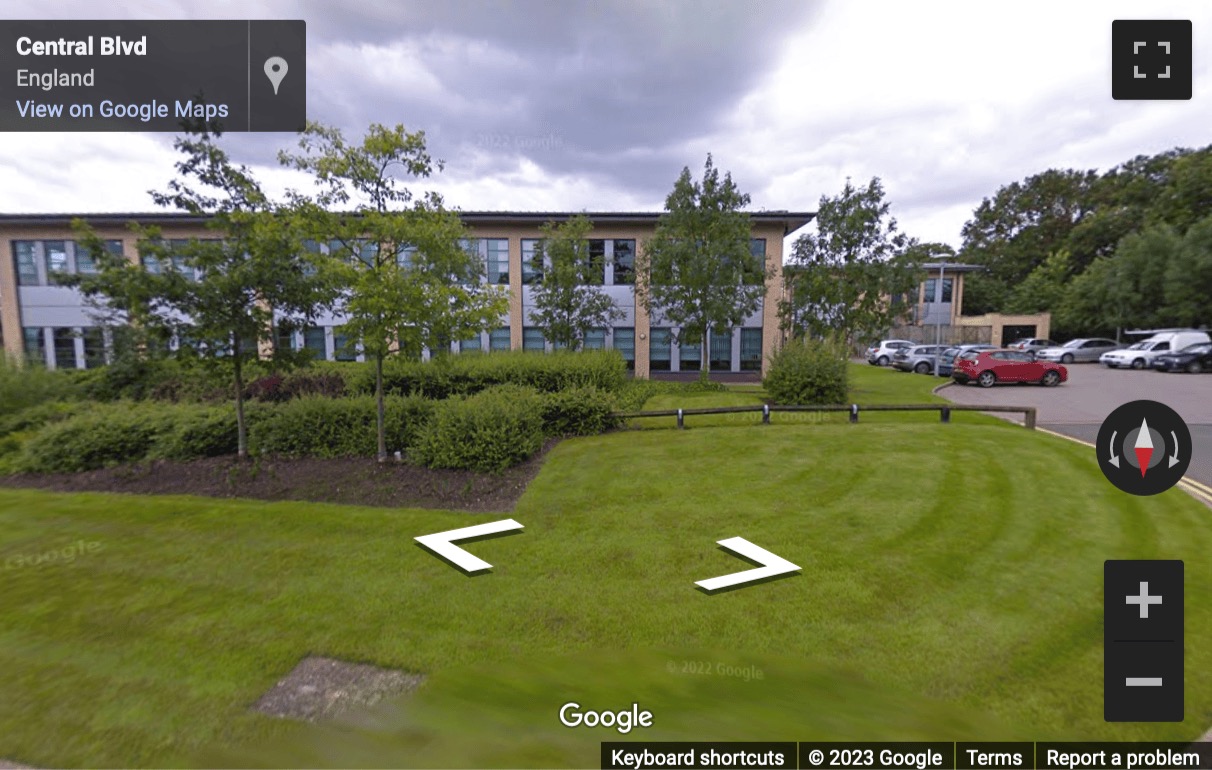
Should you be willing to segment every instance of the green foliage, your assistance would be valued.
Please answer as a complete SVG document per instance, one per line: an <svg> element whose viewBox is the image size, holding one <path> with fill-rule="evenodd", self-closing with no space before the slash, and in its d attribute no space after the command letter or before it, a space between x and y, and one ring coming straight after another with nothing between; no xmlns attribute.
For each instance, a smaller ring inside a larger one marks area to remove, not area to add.
<svg viewBox="0 0 1212 770"><path fill-rule="evenodd" d="M37 430L48 424L65 420L90 409L92 405L79 401L52 401L35 405L0 417L0 436L17 432Z"/></svg>
<svg viewBox="0 0 1212 770"><path fill-rule="evenodd" d="M680 327L677 338L680 343L701 344L701 377L706 380L709 370L708 329L733 328L759 308L769 273L767 265L751 253L752 233L748 214L742 209L750 203L749 195L741 193L727 172L722 179L708 154L701 183L693 180L688 167L684 168L666 200L665 209L652 236L641 249L637 298L650 311L662 314L671 326Z"/></svg>
<svg viewBox="0 0 1212 770"><path fill-rule="evenodd" d="M185 461L199 458L232 455L238 452L238 426L234 408L228 405L213 407L177 407L166 413L167 424L148 453L149 458ZM271 415L270 409L251 404L246 407L246 418L251 426Z"/></svg>
<svg viewBox="0 0 1212 770"><path fill-rule="evenodd" d="M817 211L817 233L801 235L795 242L787 272L788 296L780 305L783 328L813 336L837 334L849 342L878 337L889 328L904 310L903 304L889 300L915 290L920 279L920 263L930 256L897 229L896 220L890 216L881 181L874 177L865 188L855 188L848 180L837 198L822 197Z"/></svg>
<svg viewBox="0 0 1212 770"><path fill-rule="evenodd" d="M544 338L555 345L575 350L581 348L588 330L607 326L624 315L602 288L604 269L601 257L595 259L590 253L588 237L593 226L585 215L580 214L559 225L550 221L542 227L543 237L534 256L537 265L542 265L542 281L534 287L532 317L536 326L542 329Z"/></svg>
<svg viewBox="0 0 1212 770"><path fill-rule="evenodd" d="M78 387L72 378L65 372L48 370L44 367L33 364L19 366L0 352L0 415L7 415L44 402L72 398L77 394Z"/></svg>
<svg viewBox="0 0 1212 770"><path fill-rule="evenodd" d="M122 403L96 407L88 412L66 420L46 425L25 443L20 461L21 470L45 473L66 473L83 471L144 459L158 438L172 430L171 416L165 407Z"/></svg>
<svg viewBox="0 0 1212 770"><path fill-rule="evenodd" d="M452 395L470 395L495 385L506 384L528 386L543 392L553 392L574 387L593 387L607 391L617 391L628 379L626 363L619 352L612 350L558 351L549 354L529 351L503 351L474 355L447 356L435 361L423 362L394 357L385 362L383 376L385 392L400 395L416 393L434 399L442 399ZM351 370L348 385L351 393L374 393L374 372L370 365Z"/></svg>
<svg viewBox="0 0 1212 770"><path fill-rule="evenodd" d="M591 387L577 387L546 394L543 398L542 417L545 435L553 437L596 435L618 427L619 421L611 416L616 409L616 403L611 393Z"/></svg>
<svg viewBox="0 0 1212 770"><path fill-rule="evenodd" d="M250 445L256 453L297 457L343 457L376 455L376 403L372 397L334 399L318 397L306 397L277 405L252 422L250 428ZM389 397L384 400L385 411L386 440L388 451L405 451L433 408L432 402L420 397Z"/></svg>
<svg viewBox="0 0 1212 770"><path fill-rule="evenodd" d="M409 452L410 459L419 464L435 468L469 469L485 472L499 472L532 456L541 449L544 440L543 399L534 389L513 385L503 385L491 388L467 398L452 398L437 404L432 417L421 429Z"/></svg>
<svg viewBox="0 0 1212 770"><path fill-rule="evenodd" d="M716 392L724 392L729 389L722 383L702 379L690 382L685 382L654 380L630 380L615 396L618 411L625 412L640 411L653 396Z"/></svg>
<svg viewBox="0 0 1212 770"><path fill-rule="evenodd" d="M825 405L845 403L849 390L847 357L844 344L814 339L798 339L790 342L772 356L769 370L763 384L768 395L775 403L787 405Z"/></svg>

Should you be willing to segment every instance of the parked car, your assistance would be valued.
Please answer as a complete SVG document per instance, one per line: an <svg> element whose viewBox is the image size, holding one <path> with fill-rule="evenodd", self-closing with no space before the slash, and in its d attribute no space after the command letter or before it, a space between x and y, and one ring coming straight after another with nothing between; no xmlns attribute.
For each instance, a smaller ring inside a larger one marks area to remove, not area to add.
<svg viewBox="0 0 1212 770"><path fill-rule="evenodd" d="M1045 348L1059 346L1054 341L1042 338L1023 338L1007 346L1008 348L1028 352L1034 352Z"/></svg>
<svg viewBox="0 0 1212 770"><path fill-rule="evenodd" d="M937 358L945 346L927 345L899 349L893 356L892 367L902 371L911 371L921 374L932 373Z"/></svg>
<svg viewBox="0 0 1212 770"><path fill-rule="evenodd" d="M953 374L954 362L957 356L965 352L976 350L989 350L996 349L996 346L985 344L970 344L966 345L953 346L945 349L940 356L938 367L938 374L945 377L949 377Z"/></svg>
<svg viewBox="0 0 1212 770"><path fill-rule="evenodd" d="M1005 349L963 352L955 361L953 379L962 384L973 382L987 388L999 383L1012 383L1029 382L1051 387L1067 381L1067 369L1063 365L1041 360L1024 351Z"/></svg>
<svg viewBox="0 0 1212 770"><path fill-rule="evenodd" d="M1150 366L1155 358L1161 354L1171 352L1171 341L1163 339L1159 340L1150 338L1133 344L1125 348L1104 353L1099 357L1099 362L1111 368L1125 367L1139 370Z"/></svg>
<svg viewBox="0 0 1212 770"><path fill-rule="evenodd" d="M881 366L887 366L891 363L892 357L899 349L911 347L915 344L906 340L888 339L890 340L883 340L869 347L867 351L867 361L871 364Z"/></svg>
<svg viewBox="0 0 1212 770"><path fill-rule="evenodd" d="M1191 373L1208 372L1212 371L1212 343L1199 343L1185 348L1180 351L1163 354L1155 358L1153 362L1153 368L1164 372L1183 371Z"/></svg>
<svg viewBox="0 0 1212 770"><path fill-rule="evenodd" d="M1036 351L1037 358L1046 361L1057 361L1062 363L1085 362L1097 362L1103 353L1123 348L1125 346L1113 340L1102 338L1079 338L1070 341L1061 346L1046 348Z"/></svg>

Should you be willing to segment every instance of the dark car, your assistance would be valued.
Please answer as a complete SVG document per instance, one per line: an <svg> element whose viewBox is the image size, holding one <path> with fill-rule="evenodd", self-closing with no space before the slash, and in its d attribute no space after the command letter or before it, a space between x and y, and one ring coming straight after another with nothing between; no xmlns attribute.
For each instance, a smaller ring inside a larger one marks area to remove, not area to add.
<svg viewBox="0 0 1212 770"><path fill-rule="evenodd" d="M938 367L938 375L948 377L953 374L954 362L957 356L965 352L976 350L989 350L996 349L996 346L985 344L969 344L965 345L953 346L945 349L940 356Z"/></svg>
<svg viewBox="0 0 1212 770"><path fill-rule="evenodd" d="M1200 343L1186 347L1180 351L1164 354L1156 357L1153 361L1153 368L1164 372L1183 371L1191 373L1207 372L1212 371L1212 343Z"/></svg>
<svg viewBox="0 0 1212 770"><path fill-rule="evenodd" d="M1036 383L1051 387L1067 381L1067 368L1061 364L1040 360L1023 351L1005 349L986 351L971 351L961 354L955 362L953 378L962 384L973 382L987 388L999 383Z"/></svg>

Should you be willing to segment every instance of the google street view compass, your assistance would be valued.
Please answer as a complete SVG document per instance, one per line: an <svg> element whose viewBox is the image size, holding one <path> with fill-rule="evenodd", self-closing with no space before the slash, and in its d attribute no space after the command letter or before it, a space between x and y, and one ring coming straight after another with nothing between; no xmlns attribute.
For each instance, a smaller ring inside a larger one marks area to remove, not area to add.
<svg viewBox="0 0 1212 770"><path fill-rule="evenodd" d="M1177 413L1166 405L1150 400L1138 400L1123 405L1114 410L1101 425L1097 440L1097 455L1100 467L1107 479L1120 490L1136 495L1147 496L1157 494L1175 485L1184 475L1189 465L1192 442L1188 427Z"/></svg>

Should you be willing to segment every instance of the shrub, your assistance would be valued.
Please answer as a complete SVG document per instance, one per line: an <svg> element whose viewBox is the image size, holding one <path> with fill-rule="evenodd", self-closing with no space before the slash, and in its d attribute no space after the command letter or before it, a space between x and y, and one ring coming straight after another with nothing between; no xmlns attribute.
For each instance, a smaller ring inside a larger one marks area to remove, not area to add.
<svg viewBox="0 0 1212 770"><path fill-rule="evenodd" d="M20 462L21 469L36 472L75 472L144 459L159 436L172 428L172 420L163 409L143 405L121 404L105 407L96 407L84 414L43 427L25 443Z"/></svg>
<svg viewBox="0 0 1212 770"><path fill-rule="evenodd" d="M15 432L33 431L51 423L68 419L90 408L87 403L75 401L52 401L29 407L0 418L0 437Z"/></svg>
<svg viewBox="0 0 1212 770"><path fill-rule="evenodd" d="M593 387L607 391L618 391L628 380L626 364L620 353L612 350L542 352L504 351L481 354L443 356L435 361L423 362L393 357L384 362L384 392L402 395L417 393L433 399L442 399L452 395L472 395L495 385L510 384L531 387L542 392L553 392L574 387ZM371 394L374 390L374 371L371 365L350 368L349 392Z"/></svg>
<svg viewBox="0 0 1212 770"><path fill-rule="evenodd" d="M293 400L268 409L250 423L250 447L259 454L274 454L297 457L326 457L375 456L377 452L376 421L376 405L372 396L339 399L308 397ZM387 451L405 451L433 409L433 404L422 397L386 397L385 402Z"/></svg>
<svg viewBox="0 0 1212 770"><path fill-rule="evenodd" d="M545 435L553 437L595 435L617 427L619 421L612 417L616 404L610 393L592 387L568 389L543 395L542 416Z"/></svg>
<svg viewBox="0 0 1212 770"><path fill-rule="evenodd" d="M216 407L197 407L185 406L171 409L166 414L170 424L160 435L147 455L152 458L176 460L187 460L236 454L238 450L238 432L234 406ZM269 415L268 408L253 404L245 404L245 416L251 438L251 426Z"/></svg>
<svg viewBox="0 0 1212 770"><path fill-rule="evenodd" d="M68 399L76 396L79 390L78 386L65 371L51 371L40 365L19 366L0 351L0 415L9 415L44 402Z"/></svg>
<svg viewBox="0 0 1212 770"><path fill-rule="evenodd" d="M498 472L527 459L541 449L544 440L542 400L532 388L507 385L488 389L471 397L456 397L438 403L431 418L422 428L410 449L410 458L419 464L434 468L468 469L486 472Z"/></svg>
<svg viewBox="0 0 1212 770"><path fill-rule="evenodd" d="M769 371L763 383L768 396L777 404L814 405L843 404L848 396L848 361L844 347L832 342L816 340L792 340L772 356Z"/></svg>

